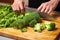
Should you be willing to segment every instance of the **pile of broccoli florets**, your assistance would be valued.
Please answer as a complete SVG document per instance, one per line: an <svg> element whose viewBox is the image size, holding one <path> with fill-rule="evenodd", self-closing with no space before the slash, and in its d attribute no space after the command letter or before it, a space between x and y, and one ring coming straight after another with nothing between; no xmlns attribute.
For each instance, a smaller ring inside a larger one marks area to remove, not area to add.
<svg viewBox="0 0 60 40"><path fill-rule="evenodd" d="M49 22L45 22L45 26L43 26L40 22L40 18L39 14L34 11L31 11L25 12L25 14L18 13L12 10L11 5L7 5L9 4L5 5L0 5L0 28L13 27L11 28L21 29L22 32L26 32L27 31L26 26L34 27L33 28L34 30L39 32L46 28L48 30L53 30L55 27L55 23Z"/></svg>

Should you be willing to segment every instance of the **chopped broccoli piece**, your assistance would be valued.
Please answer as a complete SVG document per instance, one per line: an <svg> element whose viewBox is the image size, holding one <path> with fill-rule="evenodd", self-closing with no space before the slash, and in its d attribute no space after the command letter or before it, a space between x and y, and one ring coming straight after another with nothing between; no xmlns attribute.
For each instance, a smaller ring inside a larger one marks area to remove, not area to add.
<svg viewBox="0 0 60 40"><path fill-rule="evenodd" d="M26 29L25 27L20 30L23 32L27 32L27 27Z"/></svg>
<svg viewBox="0 0 60 40"><path fill-rule="evenodd" d="M38 32L41 32L43 29L44 28L42 24L38 23L34 26L34 30Z"/></svg>
<svg viewBox="0 0 60 40"><path fill-rule="evenodd" d="M54 30L55 28L55 23L51 22L45 21L45 25L47 30L50 31Z"/></svg>

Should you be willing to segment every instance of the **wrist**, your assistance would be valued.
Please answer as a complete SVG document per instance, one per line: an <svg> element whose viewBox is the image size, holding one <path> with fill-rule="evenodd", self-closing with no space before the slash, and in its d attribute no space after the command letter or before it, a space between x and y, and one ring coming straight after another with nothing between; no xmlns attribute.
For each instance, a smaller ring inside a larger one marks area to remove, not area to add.
<svg viewBox="0 0 60 40"><path fill-rule="evenodd" d="M60 1L60 0L50 0L49 2L54 4L58 4Z"/></svg>

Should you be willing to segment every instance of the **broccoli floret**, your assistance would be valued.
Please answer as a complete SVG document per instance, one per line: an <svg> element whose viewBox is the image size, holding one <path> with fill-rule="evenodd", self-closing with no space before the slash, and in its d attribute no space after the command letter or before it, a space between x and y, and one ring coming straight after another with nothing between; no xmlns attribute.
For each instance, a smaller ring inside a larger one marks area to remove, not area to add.
<svg viewBox="0 0 60 40"><path fill-rule="evenodd" d="M43 29L44 28L42 24L38 23L34 26L34 30L38 32L41 32Z"/></svg>
<svg viewBox="0 0 60 40"><path fill-rule="evenodd" d="M55 23L51 22L45 21L45 25L47 30L50 31L54 30L55 28Z"/></svg>
<svg viewBox="0 0 60 40"><path fill-rule="evenodd" d="M23 28L21 28L22 33L23 32L27 32L27 28L25 27Z"/></svg>
<svg viewBox="0 0 60 40"><path fill-rule="evenodd" d="M34 27L34 26L37 22L36 18L35 20L34 18L33 20L29 22L29 26Z"/></svg>
<svg viewBox="0 0 60 40"><path fill-rule="evenodd" d="M23 16L22 14L18 16L18 19L23 19L24 15Z"/></svg>

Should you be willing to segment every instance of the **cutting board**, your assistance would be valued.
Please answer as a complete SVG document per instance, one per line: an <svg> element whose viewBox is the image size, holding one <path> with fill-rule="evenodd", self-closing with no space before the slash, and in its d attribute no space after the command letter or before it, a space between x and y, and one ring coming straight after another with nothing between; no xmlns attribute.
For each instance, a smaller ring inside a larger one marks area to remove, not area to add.
<svg viewBox="0 0 60 40"><path fill-rule="evenodd" d="M34 32L32 28L30 27L27 28L27 32L22 32L19 30L11 28L1 28L0 30L0 34L1 36L5 36L11 38L13 38L17 40L58 40L58 39L60 32L60 16L56 17L55 15L55 17L58 21L59 22L55 21L51 21L54 22L56 25L56 29L52 31L47 31L46 29L41 32ZM45 21L49 21L47 20L43 20L42 18L43 23Z"/></svg>

